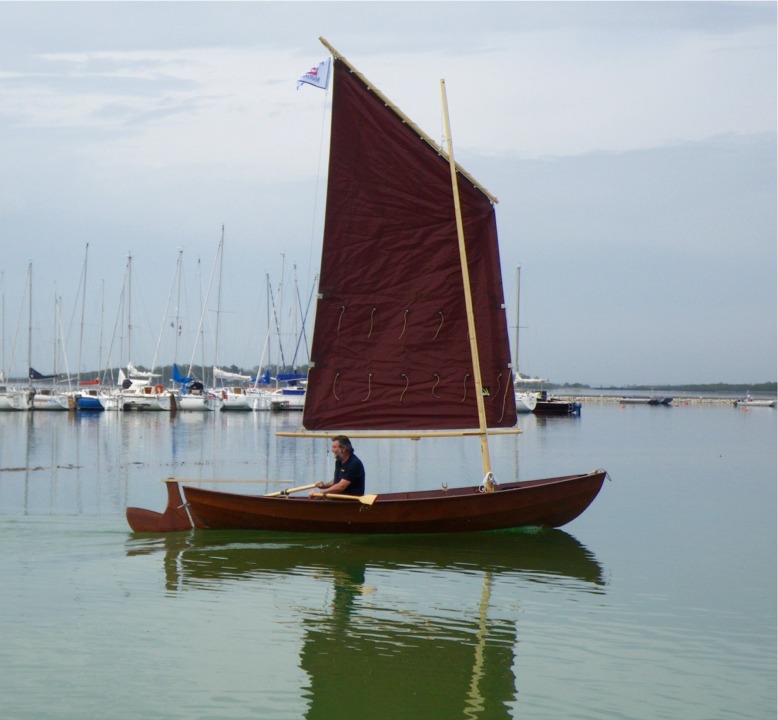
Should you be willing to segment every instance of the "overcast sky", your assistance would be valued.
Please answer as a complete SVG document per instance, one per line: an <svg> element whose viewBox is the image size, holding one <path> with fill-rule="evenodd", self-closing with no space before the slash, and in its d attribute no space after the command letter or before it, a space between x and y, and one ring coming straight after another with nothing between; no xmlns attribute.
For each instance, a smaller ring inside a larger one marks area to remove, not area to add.
<svg viewBox="0 0 778 720"><path fill-rule="evenodd" d="M290 361L295 345L297 291L305 307L318 269L326 175L328 93L309 86L296 90L296 78L328 55L317 39L321 34L433 138L443 135L439 80L445 77L456 158L499 199L497 214L509 324L516 324L516 265L521 265L520 367L525 374L594 385L765 382L776 378L776 3L706 2L467 2L1 3L0 8L0 230L2 238L3 365L11 375L26 375L28 311L23 301L29 262L33 268L33 366L46 373L55 369L55 338L64 337L69 371L95 369L111 349L111 364L219 363L250 367L259 364L267 331L266 276L270 275ZM126 327L116 329L128 255L132 260L132 358L128 358ZM223 224L225 240L218 353L213 344L219 282L213 267ZM202 300L211 286L203 333L205 348L196 344ZM184 251L181 303L174 280L179 247ZM83 337L81 299L87 242ZM174 317L182 327L176 351Z"/></svg>

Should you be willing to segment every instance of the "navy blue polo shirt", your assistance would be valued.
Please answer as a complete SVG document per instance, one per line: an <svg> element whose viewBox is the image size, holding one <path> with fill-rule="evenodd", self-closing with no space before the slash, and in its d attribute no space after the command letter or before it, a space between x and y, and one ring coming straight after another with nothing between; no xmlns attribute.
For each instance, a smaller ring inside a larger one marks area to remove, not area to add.
<svg viewBox="0 0 778 720"><path fill-rule="evenodd" d="M352 454L348 460L344 463L336 460L333 482L337 484L340 480L347 479L350 484L343 494L364 496L365 484L365 472L363 464L359 458Z"/></svg>

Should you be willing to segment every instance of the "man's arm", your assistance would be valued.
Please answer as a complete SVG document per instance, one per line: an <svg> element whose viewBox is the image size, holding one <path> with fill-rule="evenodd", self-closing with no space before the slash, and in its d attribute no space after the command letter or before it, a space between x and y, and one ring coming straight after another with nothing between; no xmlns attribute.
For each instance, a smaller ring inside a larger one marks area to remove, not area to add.
<svg viewBox="0 0 778 720"><path fill-rule="evenodd" d="M337 483L333 484L333 483L326 484L322 482L316 482L317 494L326 494L328 493L343 494L351 484L349 480L342 479Z"/></svg>

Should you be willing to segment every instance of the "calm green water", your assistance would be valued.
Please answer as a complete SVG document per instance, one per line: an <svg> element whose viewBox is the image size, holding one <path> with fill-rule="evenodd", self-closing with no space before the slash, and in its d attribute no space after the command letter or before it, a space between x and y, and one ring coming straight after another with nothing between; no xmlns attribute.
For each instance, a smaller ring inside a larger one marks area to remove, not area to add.
<svg viewBox="0 0 778 720"><path fill-rule="evenodd" d="M302 484L331 474L326 441L277 439L273 432L300 419L266 415L105 414L92 417L53 413L0 413L0 692L3 719L208 718L647 718L775 718L776 710L776 410L737 410L728 406L634 407L591 403L579 419L524 417L519 438L496 438L491 450L498 480L521 479L607 467L612 477L587 513L562 530L450 537L362 538L232 533L184 533L167 536L131 535L122 517L127 504L163 509L165 497L160 478L283 478ZM479 447L451 440L370 442L354 443L368 469L369 492L480 481Z"/></svg>

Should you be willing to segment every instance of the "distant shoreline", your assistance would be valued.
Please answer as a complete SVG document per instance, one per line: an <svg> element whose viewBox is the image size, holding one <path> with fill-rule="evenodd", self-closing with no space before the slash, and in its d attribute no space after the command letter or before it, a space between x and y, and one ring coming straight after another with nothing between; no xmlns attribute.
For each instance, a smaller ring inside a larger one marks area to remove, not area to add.
<svg viewBox="0 0 778 720"><path fill-rule="evenodd" d="M659 396L673 397L673 402L669 405L650 406L661 408L688 405L719 405L734 406L736 400L743 396L726 396L674 395L659 392ZM553 393L554 397L566 402L595 403L622 404L622 399L626 397L644 397L640 395L618 394L611 395L591 394L561 394ZM774 399L774 396L764 395L753 395L754 397ZM639 403L636 407L643 407Z"/></svg>
<svg viewBox="0 0 778 720"><path fill-rule="evenodd" d="M744 398L748 395L757 399L776 399L778 392L778 383L770 382L751 384L693 384L672 386L646 385L596 387L580 384L563 384L545 383L541 386L550 394L558 398L569 402L594 403L618 403L624 398L673 397L672 405L697 404L719 404L734 405L735 401ZM516 386L519 391L536 391L541 388L537 383Z"/></svg>
<svg viewBox="0 0 778 720"><path fill-rule="evenodd" d="M567 383L561 384L543 383L547 389L570 393L579 392L584 394L591 393L619 393L626 395L637 393L663 394L702 393L720 393L726 396L731 394L740 395L750 394L755 395L765 394L774 397L778 391L778 382L765 382L752 384L740 383L736 384L724 383L669 385L634 385L612 386L594 386L577 383Z"/></svg>
<svg viewBox="0 0 778 720"><path fill-rule="evenodd" d="M569 402L592 403L631 404L621 402L626 398L649 398L653 397L672 398L672 403L661 407L705 404L710 405L723 405L734 406L736 401L744 399L747 394L756 399L765 399L776 400L776 392L724 392L710 391L705 393L685 391L675 392L666 388L652 391L635 391L631 389L610 389L580 388L575 392L571 392L571 388L559 388L555 391L549 391L550 395L561 400Z"/></svg>

